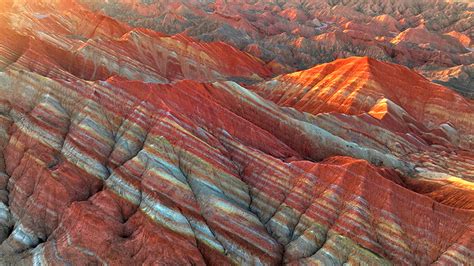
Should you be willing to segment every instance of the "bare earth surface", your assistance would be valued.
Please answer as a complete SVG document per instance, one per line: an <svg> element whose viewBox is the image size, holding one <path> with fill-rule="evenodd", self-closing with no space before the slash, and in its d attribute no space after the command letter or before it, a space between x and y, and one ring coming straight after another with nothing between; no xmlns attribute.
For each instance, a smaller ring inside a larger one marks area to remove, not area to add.
<svg viewBox="0 0 474 266"><path fill-rule="evenodd" d="M204 41L223 41L263 59L272 70L279 74L306 69L318 64L352 56L369 56L376 59L404 65L415 69L433 81L452 88L467 97L474 98L473 72L474 56L474 3L468 1L402 0L393 1L389 0L292 0L288 1L272 0L224 0L210 1L184 0L173 1L161 0L136 1L132 0L110 0L106 1L80 0L84 4L134 26L144 27L170 34L184 33Z"/></svg>
<svg viewBox="0 0 474 266"><path fill-rule="evenodd" d="M474 259L474 101L468 97L472 90L472 7L462 4L402 1L339 1L275 2L254 1L239 5L232 1L209 4L156 1L28 1L0 2L0 181L0 265L226 265L469 265ZM449 87L430 82L423 75Z"/></svg>

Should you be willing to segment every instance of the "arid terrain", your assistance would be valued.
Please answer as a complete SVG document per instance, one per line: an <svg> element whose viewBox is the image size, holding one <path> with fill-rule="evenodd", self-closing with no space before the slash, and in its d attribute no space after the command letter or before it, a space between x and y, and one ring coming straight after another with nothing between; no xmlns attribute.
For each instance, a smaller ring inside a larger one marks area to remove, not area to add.
<svg viewBox="0 0 474 266"><path fill-rule="evenodd" d="M0 133L0 265L470 265L474 260L474 169L473 5L468 3L438 1L338 0L278 1L182 1L0 0Z"/></svg>
<svg viewBox="0 0 474 266"><path fill-rule="evenodd" d="M92 0L80 0L90 7L134 26L144 27L169 34L184 33L203 41L223 41L264 60L268 67L278 74L306 69L315 65L353 56L368 56L376 59L404 65L414 69L433 81L452 88L470 98L474 98L474 15L474 3L451 2L428 0L350 0L346 1L338 0L259 0L199 1L195 0L159 1L109 0L105 2Z"/></svg>

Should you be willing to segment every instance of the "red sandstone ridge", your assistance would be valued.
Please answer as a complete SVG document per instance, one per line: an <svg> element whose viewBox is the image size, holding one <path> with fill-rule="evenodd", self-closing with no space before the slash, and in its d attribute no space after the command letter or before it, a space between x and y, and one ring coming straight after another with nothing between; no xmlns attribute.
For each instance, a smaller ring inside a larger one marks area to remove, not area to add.
<svg viewBox="0 0 474 266"><path fill-rule="evenodd" d="M126 0L106 1L80 0L83 4L106 13L124 22L172 34L184 32L203 41L223 41L263 59L273 69L279 74L292 72L309 68L315 65L353 56L367 56L412 67L427 77L432 78L431 71L438 71L449 77L444 71L450 68L467 66L474 63L473 48L471 42L473 38L473 4L463 3L459 1L414 0L370 0L312 0L308 1L296 0L280 1L256 0L198 1L194 0L178 1L160 0L134 1ZM471 86L467 82L445 83L467 97L472 97Z"/></svg>
<svg viewBox="0 0 474 266"><path fill-rule="evenodd" d="M9 265L309 265L365 264L370 265L467 265L474 260L474 191L472 102L442 86L431 83L406 67L366 58L349 58L271 79L271 73L261 60L222 42L204 42L188 37L191 32L170 35L128 25L78 5L74 1L46 0L32 3L16 0L0 16L0 95L0 265ZM165 2L141 1L147 8L135 1L121 1L127 5L136 3L135 9L145 20L161 7L167 6L166 23L182 23L189 17L211 13L216 20L235 23L242 30L258 30L245 19L232 13L236 6L215 0L218 9L212 10ZM285 12L278 4L270 9L292 21L303 21L312 16L298 7ZM378 17L376 21L399 28L390 17ZM269 49L253 45L248 52L267 54ZM275 60L270 66L277 71L290 70ZM202 22L200 30L215 30L212 25ZM343 7L336 7L356 17L361 15ZM244 83L263 81L248 89Z"/></svg>
<svg viewBox="0 0 474 266"><path fill-rule="evenodd" d="M448 121L454 124L456 128L470 135L474 134L474 125L471 119L474 115L474 107L473 102L445 87L432 83L413 71L403 66L382 62L366 57L353 57L355 58L342 59L326 64L316 66L310 69L280 76L263 84L256 89L258 93L282 106L294 107L300 111L315 114L329 112L335 112L355 115L370 112L378 119L383 119L385 115L396 111L386 106L387 100L401 107L410 115L428 127L437 126Z"/></svg>
<svg viewBox="0 0 474 266"><path fill-rule="evenodd" d="M181 34L170 36L141 28L133 28L103 15L93 13L72 3L58 8L45 4L25 4L18 7L14 13L10 13L7 20L19 36L29 36L30 40L26 51L21 51L24 57L46 56L57 65L79 77L90 80L104 80L113 75L118 75L131 79L137 79L149 82L165 83L185 79L191 79L200 81L233 80L245 82L260 80L271 75L271 71L265 67L261 60L221 42L203 43ZM30 57L24 60L18 59L26 64L30 64L29 68L40 68ZM39 12L31 12L30 8L36 8ZM68 20L67 24L61 23Z"/></svg>
<svg viewBox="0 0 474 266"><path fill-rule="evenodd" d="M252 89L262 96L284 107L292 107L287 111L302 120L313 123L326 130L347 140L365 144L382 152L389 152L397 157L415 164L419 169L421 178L436 177L446 180L440 182L447 185L451 184L452 175L466 178L472 181L473 175L472 160L474 156L472 152L474 131L472 120L474 116L474 103L449 89L431 82L405 67L387 63L364 57L337 60L331 63L316 66L307 70L279 76L256 86ZM470 193L464 192L463 185L453 185L451 192L470 202ZM294 112L292 108L309 114L302 116ZM472 186L466 185L471 192ZM438 156L441 151L444 156ZM440 187L434 184L429 186Z"/></svg>

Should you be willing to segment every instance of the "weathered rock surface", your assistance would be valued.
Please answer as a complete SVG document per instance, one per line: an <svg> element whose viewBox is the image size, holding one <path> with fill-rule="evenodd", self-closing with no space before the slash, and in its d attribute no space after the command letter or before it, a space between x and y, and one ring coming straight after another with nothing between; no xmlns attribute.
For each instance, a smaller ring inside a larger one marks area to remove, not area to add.
<svg viewBox="0 0 474 266"><path fill-rule="evenodd" d="M184 1L153 0L140 2L127 0L94 1L81 0L81 3L133 25L149 28L170 34L185 33L204 41L224 41L265 60L269 67L280 74L308 68L318 64L353 56L366 56L415 68L428 77L431 71L439 71L436 79L449 68L466 66L474 63L473 45L474 31L474 5L462 1L412 0L393 1L389 0L317 0L307 1L301 0L279 1L270 0ZM467 94L471 98L472 84L458 83L443 83Z"/></svg>
<svg viewBox="0 0 474 266"><path fill-rule="evenodd" d="M364 58L353 58L278 77L247 89L242 83L258 81L271 74L260 60L222 43L201 43L183 35L168 36L148 30L132 28L105 16L91 12L71 2L51 1L52 5L15 1L15 5L0 17L4 38L0 39L0 226L0 264L49 265L80 264L139 265L143 264L198 265L364 264L375 265L469 264L474 260L473 167L473 102L442 86L431 83L407 68ZM295 10L283 12L282 16L303 21L307 15ZM330 89L334 99L323 98ZM389 18L380 17L380 21L394 24ZM178 5L179 12L192 12ZM250 26L242 20L241 27ZM169 15L168 20L180 19Z"/></svg>
<svg viewBox="0 0 474 266"><path fill-rule="evenodd" d="M432 128L448 121L454 124L456 128L469 135L474 134L474 126L472 118L474 115L473 102L450 90L445 87L432 83L416 73L403 66L382 62L366 57L355 57L346 59L342 59L326 64L316 66L310 69L279 76L256 87L260 94L282 106L292 107L300 111L313 114L333 112L357 115L370 112L373 116L381 120L388 116L398 116L409 115L427 127Z"/></svg>
<svg viewBox="0 0 474 266"><path fill-rule="evenodd" d="M35 53L39 56L47 55L60 67L81 78L88 80L104 80L113 75L119 75L126 78L158 83L168 83L176 80L189 79L200 81L233 80L241 81L257 81L271 75L271 71L263 65L263 61L222 42L202 43L184 35L169 36L142 28L133 28L103 15L93 13L76 4L71 4L56 12L51 8L58 5L36 4L21 4L19 0L14 14L9 14L10 27L21 35L29 35L30 39L25 48L21 49L15 47L15 52L24 54L33 57ZM32 5L38 12L31 12ZM40 67L33 64L30 68ZM30 60L26 63L34 64Z"/></svg>
<svg viewBox="0 0 474 266"><path fill-rule="evenodd" d="M463 199L458 204L462 206L471 200L472 186L474 175L472 164L474 139L474 105L472 100L466 99L447 88L430 82L418 74L402 66L381 62L365 57L336 60L331 63L316 66L310 69L280 76L252 87L255 92L287 109L287 113L295 118L315 125L345 140L359 144L384 154L390 154L401 160L415 165L415 175L422 178L437 177L437 181L428 187L438 187L445 183L444 192L450 191ZM460 177L470 181L466 183L454 177ZM376 164L378 159L367 159Z"/></svg>
<svg viewBox="0 0 474 266"><path fill-rule="evenodd" d="M5 127L5 180L9 201L5 202L6 224L6 234L0 250L5 261L27 261L124 264L131 263L194 263L198 264L249 263L277 264L281 261L292 263L361 261L376 264L389 263L468 262L472 257L472 211L445 206L388 180L393 175L364 161L348 157L330 157L340 153L364 157L354 152L363 149L378 160L386 160L389 167L401 167L397 159L355 144L348 149L332 147L345 141L313 124L305 124L288 116L280 109L234 83L199 84L194 82L181 82L174 85L153 85L113 78L103 82L52 80L31 72L10 69L2 74L3 115L8 122ZM323 162L302 161L302 156L311 157L328 156ZM266 121L277 118L281 121L281 128L271 128ZM295 136L289 129L299 130L300 139L282 138L284 134ZM17 97L26 93L35 97ZM304 147L298 142L307 140Z"/></svg>
<svg viewBox="0 0 474 266"><path fill-rule="evenodd" d="M445 86L449 86L459 93L469 98L474 99L474 64L468 65L458 66L442 70L427 70L423 72L425 76L432 80L433 82L441 84Z"/></svg>

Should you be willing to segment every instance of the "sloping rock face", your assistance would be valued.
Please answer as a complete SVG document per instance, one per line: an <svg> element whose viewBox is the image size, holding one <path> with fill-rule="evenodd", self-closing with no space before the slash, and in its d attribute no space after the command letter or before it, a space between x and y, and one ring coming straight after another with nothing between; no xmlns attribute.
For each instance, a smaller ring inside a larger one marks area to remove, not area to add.
<svg viewBox="0 0 474 266"><path fill-rule="evenodd" d="M348 94L351 85L339 90L349 101L338 109L304 109L296 103L279 102L276 98L284 89L300 95L296 87L305 91L314 80L300 72L246 89L242 83L263 79L270 73L260 60L222 43L201 43L182 35L169 37L149 30L131 28L105 16L93 13L71 2L16 3L0 17L4 37L0 41L0 264L49 265L80 264L138 265L145 264L196 265L367 264L371 265L412 264L469 264L474 259L473 148L472 102L441 86L432 84L405 68L361 58L337 62L320 74L340 83L340 73L359 86L355 95ZM418 95L406 96L394 82L406 79ZM392 79L384 80L372 68L391 75ZM284 15L297 18L303 14L290 12ZM425 103L428 91L435 95ZM370 97L378 99L370 106Z"/></svg>
<svg viewBox="0 0 474 266"><path fill-rule="evenodd" d="M371 0L300 0L280 1L276 0L178 1L151 0L147 1L112 0L107 1L81 0L81 3L135 26L145 27L171 34L185 33L204 41L224 41L265 60L269 67L279 74L305 69L315 65L353 56L366 56L415 68L421 73L434 80L440 80L440 74L447 80L452 76L444 70L455 67L467 66L474 63L473 46L474 6L465 1L409 0L392 1L388 0L375 1ZM472 85L465 82L443 83L450 86L466 96L472 97ZM431 75L432 70L438 72L437 78Z"/></svg>
<svg viewBox="0 0 474 266"><path fill-rule="evenodd" d="M446 88L430 82L418 74L403 66L381 62L367 57L354 57L346 59L342 59L326 64L316 66L310 69L280 76L257 86L261 95L283 106L293 107L298 110L313 114L335 112L356 115L371 112L373 116L383 120L384 115L401 116L406 113L429 128L439 125L449 120L459 130L469 135L474 132L474 126L472 119L474 113L473 102Z"/></svg>
<svg viewBox="0 0 474 266"><path fill-rule="evenodd" d="M474 64L468 65L458 66L442 70L437 70L427 71L423 74L434 82L450 87L469 98L474 99Z"/></svg>
<svg viewBox="0 0 474 266"><path fill-rule="evenodd" d="M47 54L56 65L80 78L88 80L104 80L113 75L118 75L131 79L157 83L167 83L183 79L189 79L200 81L232 80L257 81L270 76L272 72L262 64L261 60L221 42L207 43L202 43L183 35L168 36L163 34L140 28L135 29L103 15L93 13L72 2L66 2L60 13L56 12L51 13L51 9L40 4L15 1L15 14L10 14L8 19L17 34L33 37L23 47L15 48L17 53L25 53L24 57ZM222 63L224 53L227 61ZM53 6L60 6L56 2ZM29 66L33 68L41 66ZM11 28L5 31L10 32Z"/></svg>
<svg viewBox="0 0 474 266"><path fill-rule="evenodd" d="M280 76L251 88L261 96L287 108L287 113L298 119L314 124L346 140L361 144L383 153L391 154L400 159L415 164L416 175L423 179L430 176L439 178L437 182L446 183L447 189L451 187L453 175L472 182L474 177L472 164L474 139L474 105L472 101L442 86L430 82L418 74L403 66L380 62L366 57L337 60L331 63L316 66L310 69ZM471 200L472 187L459 180L460 191L454 193L463 198L459 206ZM296 111L306 112L302 114Z"/></svg>

